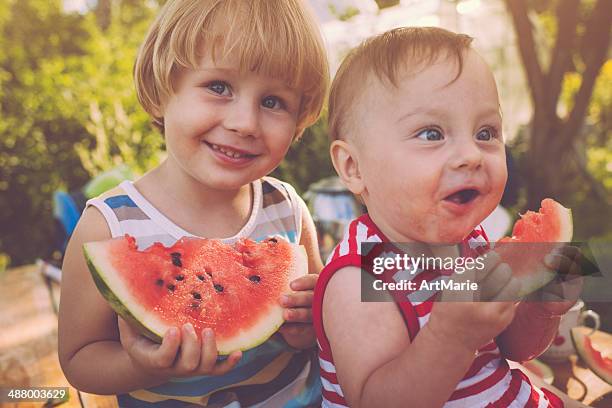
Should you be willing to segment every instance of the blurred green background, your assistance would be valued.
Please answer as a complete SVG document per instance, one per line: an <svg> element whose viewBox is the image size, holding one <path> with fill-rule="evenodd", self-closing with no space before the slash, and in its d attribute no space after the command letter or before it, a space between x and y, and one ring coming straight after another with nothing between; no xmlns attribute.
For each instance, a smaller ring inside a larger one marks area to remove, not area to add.
<svg viewBox="0 0 612 408"><path fill-rule="evenodd" d="M0 268L33 262L37 258L50 256L53 231L52 193L60 188L68 191L80 188L95 175L125 162L135 173L142 173L163 159L163 140L137 102L132 81L132 68L137 48L163 0L113 0L83 1L79 10L69 10L61 0L2 0L0 8ZM612 62L609 58L611 2L607 0L501 0L494 3L499 5L516 58L516 65L495 57L503 52L485 54L495 71L509 68L526 83L523 105L529 112L527 119L513 124L508 140L523 178L518 201L512 209L515 213L525 208L537 209L540 198L553 197L574 210L575 240L612 240L611 213L612 167ZM325 115L293 147L274 175L295 185L303 193L311 183L334 173L328 158ZM317 1L315 6L340 24L351 24L369 13L376 18L397 18L400 11L414 3L436 4L439 9L451 7L459 14L484 5L474 0L404 1L369 1L374 11L362 1ZM338 60L345 50L335 51Z"/></svg>

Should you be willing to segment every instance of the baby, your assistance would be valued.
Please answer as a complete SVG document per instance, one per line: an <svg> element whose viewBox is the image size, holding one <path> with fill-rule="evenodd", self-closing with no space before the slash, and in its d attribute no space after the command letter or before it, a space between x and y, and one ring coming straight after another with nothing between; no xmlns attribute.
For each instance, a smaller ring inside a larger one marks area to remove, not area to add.
<svg viewBox="0 0 612 408"><path fill-rule="evenodd" d="M501 301L516 297L521 285L496 255L487 256L478 281L487 289L487 302L434 302L434 296L425 301L361 302L361 244L368 242L391 242L459 245L463 256L478 256L468 249L487 242L481 223L500 202L507 176L499 99L494 78L485 61L471 47L471 37L436 28L399 28L365 41L345 58L332 84L329 106L330 152L335 169L346 186L364 202L369 212L351 223L316 284L313 317L319 345L324 406L379 407L561 407L568 397L534 385L519 369L511 370L507 360L524 361L541 354L554 338L561 315L573 305L581 287L580 278L553 284L543 290L548 293L565 289L566 301L542 303ZM576 250L566 247L549 260L548 266L566 273Z"/></svg>

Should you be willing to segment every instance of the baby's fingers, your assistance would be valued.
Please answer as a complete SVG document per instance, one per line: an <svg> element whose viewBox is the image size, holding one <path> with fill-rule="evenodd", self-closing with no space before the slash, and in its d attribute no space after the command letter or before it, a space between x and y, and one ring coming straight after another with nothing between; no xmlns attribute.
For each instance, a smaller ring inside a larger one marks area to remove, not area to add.
<svg viewBox="0 0 612 408"><path fill-rule="evenodd" d="M164 336L161 344L158 345L141 336L141 338L129 352L130 355L139 362L150 368L154 368L158 369L172 367L180 345L180 335L178 329L174 327L168 330Z"/></svg>
<svg viewBox="0 0 612 408"><path fill-rule="evenodd" d="M569 277L569 275L575 275L577 276L581 274L580 266L577 261L577 258L571 258L567 256L563 255L559 253L552 253L547 255L544 259L544 264L549 268L556 271L565 277Z"/></svg>

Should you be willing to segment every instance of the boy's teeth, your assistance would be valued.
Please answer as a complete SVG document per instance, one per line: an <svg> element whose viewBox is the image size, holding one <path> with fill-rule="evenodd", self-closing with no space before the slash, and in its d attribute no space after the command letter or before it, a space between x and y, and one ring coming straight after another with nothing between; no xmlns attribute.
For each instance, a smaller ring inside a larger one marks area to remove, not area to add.
<svg viewBox="0 0 612 408"><path fill-rule="evenodd" d="M244 155L234 151L218 146L220 145L213 144L211 143L213 150L219 151L223 153L227 156L229 157L236 158L244 157Z"/></svg>

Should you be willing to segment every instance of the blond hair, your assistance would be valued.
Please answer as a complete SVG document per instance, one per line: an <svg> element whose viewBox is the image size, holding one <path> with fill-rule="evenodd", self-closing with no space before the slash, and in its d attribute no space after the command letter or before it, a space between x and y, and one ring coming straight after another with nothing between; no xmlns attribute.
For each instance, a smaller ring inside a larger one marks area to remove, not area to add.
<svg viewBox="0 0 612 408"><path fill-rule="evenodd" d="M181 68L196 68L205 49L213 58L224 57L231 53L236 56L241 72L251 71L286 81L288 86L302 91L302 99L297 121L297 137L307 127L316 121L320 113L329 81L329 73L326 53L316 21L302 0L170 0L164 6L150 28L139 50L134 69L134 75L138 99L158 127L163 128L163 102L174 92L173 83L177 70Z"/></svg>
<svg viewBox="0 0 612 408"><path fill-rule="evenodd" d="M424 69L437 61L441 56L454 60L458 65L458 72L455 80L461 75L463 64L463 52L471 47L472 38L463 34L457 34L437 27L403 27L394 29L368 39L352 50L343 61L335 76L330 90L328 119L330 140L340 139L349 132L348 124L352 119L351 110L362 95L365 84L372 86L369 80L376 79L382 83L396 87L399 72L404 72L408 67Z"/></svg>

